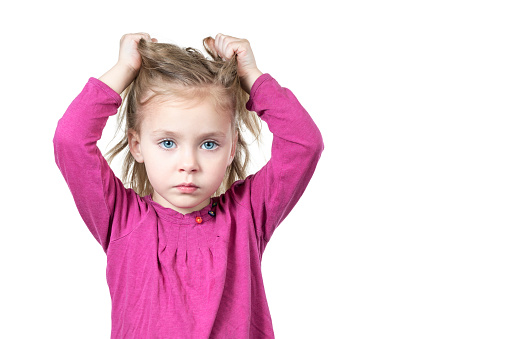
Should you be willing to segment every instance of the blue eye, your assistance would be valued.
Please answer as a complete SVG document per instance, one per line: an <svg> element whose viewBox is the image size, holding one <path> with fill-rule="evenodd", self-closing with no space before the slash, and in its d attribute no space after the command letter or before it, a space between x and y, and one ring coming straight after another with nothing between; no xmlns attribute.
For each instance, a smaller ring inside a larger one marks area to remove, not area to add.
<svg viewBox="0 0 509 339"><path fill-rule="evenodd" d="M217 143L216 143L212 141L207 141L202 145L207 145L213 147L213 145L216 145L216 147L212 148L208 148L209 147L205 146L206 148L204 148L208 150L212 150L216 148L217 148Z"/></svg>
<svg viewBox="0 0 509 339"><path fill-rule="evenodd" d="M164 140L159 143L164 150L168 150L174 148L174 141L172 140L166 139L168 140ZM205 147L204 149L209 150L213 150L220 146L220 145L213 141L207 141L202 144L206 146Z"/></svg>
<svg viewBox="0 0 509 339"><path fill-rule="evenodd" d="M174 143L172 140L164 140L159 144L163 144L163 148L165 149L169 149L164 146L170 146ZM170 145L167 145L169 144L170 144Z"/></svg>

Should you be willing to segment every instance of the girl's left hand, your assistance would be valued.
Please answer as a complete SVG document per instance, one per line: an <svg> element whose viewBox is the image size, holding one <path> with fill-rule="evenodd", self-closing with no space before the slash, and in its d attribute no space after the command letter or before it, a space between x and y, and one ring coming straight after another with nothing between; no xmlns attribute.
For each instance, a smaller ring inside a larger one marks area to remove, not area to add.
<svg viewBox="0 0 509 339"><path fill-rule="evenodd" d="M228 60L232 58L234 54L236 54L238 67L237 71L241 82L242 87L248 94L253 84L258 77L263 74L257 67L254 56L249 41L246 39L241 39L218 33L216 38L208 41L209 47L219 55L224 60Z"/></svg>

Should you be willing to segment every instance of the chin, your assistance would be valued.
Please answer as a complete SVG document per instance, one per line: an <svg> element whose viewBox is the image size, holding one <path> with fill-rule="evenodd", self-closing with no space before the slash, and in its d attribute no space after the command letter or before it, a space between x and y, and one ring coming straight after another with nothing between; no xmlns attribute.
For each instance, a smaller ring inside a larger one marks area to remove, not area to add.
<svg viewBox="0 0 509 339"><path fill-rule="evenodd" d="M188 207L193 207L199 204L205 200L207 199L200 196L193 196L189 194L182 194L182 195L173 199L172 200L176 203L172 203L176 206L185 208Z"/></svg>

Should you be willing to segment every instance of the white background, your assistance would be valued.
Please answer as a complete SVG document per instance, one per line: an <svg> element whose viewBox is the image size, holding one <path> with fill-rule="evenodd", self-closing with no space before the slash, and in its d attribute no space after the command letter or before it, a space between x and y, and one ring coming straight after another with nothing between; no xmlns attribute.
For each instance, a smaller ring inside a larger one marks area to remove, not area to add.
<svg viewBox="0 0 509 339"><path fill-rule="evenodd" d="M274 1L88 1L31 1L1 6L2 127L2 187L0 251L1 265L0 309L2 313L1 338L109 338L111 302L105 276L106 256L81 219L68 188L55 163L52 140L58 121L90 77L99 77L116 63L120 38L125 33L147 32L161 41L203 49L202 38L220 33L250 40L260 71L271 74L282 86L291 89L322 131L325 148L312 180L298 204L273 235L263 256L262 271L276 338L509 338L509 179L509 66L509 14L504 1ZM270 157L271 134L264 123L264 147L254 151L255 160L250 172L255 173ZM110 118L98 146L104 152L114 133L115 120Z"/></svg>

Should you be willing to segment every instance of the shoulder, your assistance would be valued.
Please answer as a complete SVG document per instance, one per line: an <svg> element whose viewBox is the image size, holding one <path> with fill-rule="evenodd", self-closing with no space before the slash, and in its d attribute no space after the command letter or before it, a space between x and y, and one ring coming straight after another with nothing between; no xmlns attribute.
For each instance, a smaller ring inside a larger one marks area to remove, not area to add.
<svg viewBox="0 0 509 339"><path fill-rule="evenodd" d="M226 205L230 204L234 204L240 206L245 209L251 210L251 203L250 205L251 196L250 196L253 174L251 174L244 179L235 181L227 191L219 197L221 202Z"/></svg>
<svg viewBox="0 0 509 339"><path fill-rule="evenodd" d="M116 200L110 217L111 233L111 241L115 241L128 235L142 224L147 219L153 219L156 215L155 211L147 199L147 196L143 197L139 195L131 188L126 188L123 194L115 197Z"/></svg>

